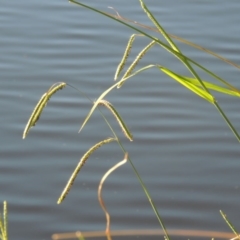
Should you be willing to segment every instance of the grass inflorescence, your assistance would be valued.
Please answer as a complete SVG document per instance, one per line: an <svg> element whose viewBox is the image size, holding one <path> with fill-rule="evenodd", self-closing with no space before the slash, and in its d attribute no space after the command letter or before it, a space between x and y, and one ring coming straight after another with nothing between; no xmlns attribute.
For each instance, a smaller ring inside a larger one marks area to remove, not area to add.
<svg viewBox="0 0 240 240"><path fill-rule="evenodd" d="M124 53L123 57L118 66L115 74L114 80L117 80L118 77L124 67L125 64L130 53L132 46L133 42L135 39L136 34L134 34L130 36L127 46Z"/></svg>
<svg viewBox="0 0 240 240"><path fill-rule="evenodd" d="M80 160L80 161L77 166L73 172L62 193L57 202L58 204L62 203L62 202L65 198L69 192L79 172L88 159L92 153L96 151L97 149L105 144L109 143L117 140L114 138L108 138L106 139L101 141L96 144L89 149L83 156Z"/></svg>
<svg viewBox="0 0 240 240"><path fill-rule="evenodd" d="M128 60L134 41L136 35L140 35L145 37L151 42L143 48L125 72L120 80L101 93L101 94L94 103L82 124L79 131L82 130L90 118L93 112L101 105L102 105L109 109L116 119L120 126L125 136L131 141L133 140L132 134L123 120L112 104L104 99L113 89L121 87L124 83L142 72L152 68L156 68L164 75L179 83L198 97L202 98L217 108L217 109L232 131L239 142L240 142L240 136L229 119L221 108L212 92L215 91L236 97L240 97L240 91L229 83L205 67L183 54L178 46L174 42L170 34L168 34L145 4L143 0L139 0L140 5L148 17L156 28L155 30L164 37L167 43L160 40L160 38L149 34L134 25L129 24L129 21L123 18L119 15L116 17L87 5L73 0L69 0L71 2L96 12L122 24L135 31L130 37L122 58L117 68L114 78L114 80L117 80ZM162 48L178 59L182 66L188 70L189 74L187 77L175 72L171 69L164 67L162 63L148 65L136 70L135 70L141 60L154 44ZM64 189L57 202L59 204L63 201L69 192L79 172L92 153L97 149L103 145L114 141L118 142L121 149L126 155L126 152L120 140L108 121L100 110L100 112L115 138L108 138L99 142L91 147L83 156L80 160L77 166L70 177ZM52 95L57 91L66 86L66 83L58 83L50 88L40 99L33 111L23 132L23 138L26 137L31 127L35 125L39 118L44 108ZM125 155L125 161L128 157L128 160L147 197L152 208L163 230L166 239L170 239L166 228L150 194L129 156ZM213 83L202 79L196 69L200 69L216 80L218 84ZM221 212L223 217L234 233L238 236L236 231L232 224L227 219L225 215ZM7 225L0 223L1 230L7 229Z"/></svg>
<svg viewBox="0 0 240 240"><path fill-rule="evenodd" d="M156 43L155 41L151 41L146 47L142 49L140 53L139 53L135 59L129 67L123 76L122 79L125 79L130 76L133 71L138 64L139 62L142 58L152 46ZM123 81L116 87L119 88L123 85L124 82Z"/></svg>
<svg viewBox="0 0 240 240"><path fill-rule="evenodd" d="M123 132L126 137L127 138L131 141L133 141L133 137L132 134L123 120L120 115L111 103L105 100L101 100L100 99L99 104L104 106L111 111L114 116L119 124L119 125L121 128Z"/></svg>
<svg viewBox="0 0 240 240"><path fill-rule="evenodd" d="M23 139L25 139L31 127L35 126L36 122L38 121L43 110L52 96L52 95L66 86L66 83L62 82L63 83L58 83L53 85L46 93L44 93L38 102L31 115L24 130L23 135Z"/></svg>

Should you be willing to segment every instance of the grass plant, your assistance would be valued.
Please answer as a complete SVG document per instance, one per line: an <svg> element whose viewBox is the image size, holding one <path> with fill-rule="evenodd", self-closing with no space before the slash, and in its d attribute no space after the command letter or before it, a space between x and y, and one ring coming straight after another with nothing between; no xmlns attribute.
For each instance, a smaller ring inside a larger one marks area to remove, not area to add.
<svg viewBox="0 0 240 240"><path fill-rule="evenodd" d="M178 46L174 42L172 38L165 30L147 7L143 0L138 0L143 10L154 25L158 33L160 33L168 43L161 41L159 37L154 36L147 33L133 24L131 24L119 15L115 17L110 14L106 13L74 0L70 0L70 2L96 12L122 24L135 31L135 32L130 38L121 60L117 68L114 78L116 81L121 74L128 59L128 57L136 35L144 36L150 40L150 43L145 47L142 50L128 68L120 79L100 95L95 102L90 99L93 105L81 126L79 132L82 130L90 118L93 112L97 109L99 110L106 123L109 127L114 137L106 139L96 144L87 151L83 156L71 176L58 201L59 204L64 200L80 170L86 161L97 148L112 141L117 141L122 151L126 154L126 152L120 140L112 127L99 108L99 105L103 105L110 110L117 120L126 137L131 141L133 140L132 134L127 127L124 121L116 110L113 105L104 99L114 88L119 88L128 80L144 71L148 70L152 68L156 68L163 74L169 77L173 80L179 83L197 96L204 99L215 107L226 122L238 141L240 142L240 136L229 119L221 108L212 92L213 90L223 94L227 94L236 97L240 97L240 91L229 83L212 72L205 67L199 64L183 54ZM176 57L189 72L188 76L181 75L168 68L164 67L161 63L157 64L151 64L135 70L140 60L149 50L153 45L157 45ZM66 83L59 83L51 87L40 99L29 119L23 133L23 138L26 137L31 127L33 127L39 118L44 108L52 95L67 85ZM152 199L149 192L129 156L128 157L128 161L137 177L162 228L166 239L170 239L168 232ZM218 83L213 83L206 80L203 80L195 69L195 66L202 70L215 79ZM77 88L73 87L74 88L80 92Z"/></svg>

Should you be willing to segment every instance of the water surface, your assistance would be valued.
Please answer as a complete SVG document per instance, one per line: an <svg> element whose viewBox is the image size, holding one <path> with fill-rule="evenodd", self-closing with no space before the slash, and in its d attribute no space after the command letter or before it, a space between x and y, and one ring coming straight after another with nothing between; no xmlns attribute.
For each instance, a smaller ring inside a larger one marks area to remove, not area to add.
<svg viewBox="0 0 240 240"><path fill-rule="evenodd" d="M64 1L1 1L0 18L0 68L1 74L0 91L1 99L0 106L1 116L0 201L8 200L9 206L9 239L50 239L53 233L60 232L105 230L105 218L97 199L97 189L100 178L113 164L122 159L123 154L115 142L105 146L93 155L77 179L70 193L61 205L55 204L70 175L85 151L99 140L109 137L111 133L99 114L95 112L81 135L77 133L91 105L82 95L68 87L52 97L35 128L31 129L28 137L22 141L22 133L28 118L41 95L55 82L64 81L79 88L94 100L108 87L112 84L116 67L120 60L129 37L134 32L97 14ZM239 144L215 108L186 90L181 86L154 69L137 76L128 82L119 90L114 90L107 98L119 111L133 133L134 141L129 143L108 111L104 112L122 140L125 147L147 186L167 228L229 231L219 213L220 209L224 210L235 225L239 222L239 152ZM239 64L239 15L240 5L235 1L202 2L176 1L159 2L145 1L167 31L207 48ZM112 230L160 228L156 218L129 164L126 164L111 175L105 184L103 194L106 205L112 217ZM239 88L239 70L195 49L180 43L180 47L185 54L207 67ZM90 5L111 12L107 7L112 6L122 15L148 25L152 25L136 1L123 1L118 2L106 1L102 2L92 1ZM156 46L144 58L140 66L158 63L171 68L182 74L188 74L185 68L171 56ZM226 112L239 132L239 99L216 94L218 101ZM137 38L133 48L130 60L149 42L143 38Z"/></svg>

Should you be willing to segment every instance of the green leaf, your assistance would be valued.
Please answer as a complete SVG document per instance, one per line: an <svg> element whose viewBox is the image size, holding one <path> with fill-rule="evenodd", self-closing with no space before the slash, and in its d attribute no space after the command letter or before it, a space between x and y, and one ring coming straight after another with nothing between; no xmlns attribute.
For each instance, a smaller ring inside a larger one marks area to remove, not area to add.
<svg viewBox="0 0 240 240"><path fill-rule="evenodd" d="M180 75L179 75L164 67L160 66L158 66L159 69L166 74L177 81L184 86L199 96L203 98L213 104L215 103L214 97L210 94L201 88L198 87L185 79ZM199 82L198 79L197 81Z"/></svg>
<svg viewBox="0 0 240 240"><path fill-rule="evenodd" d="M219 92L230 95L238 97L240 97L240 93L229 89L212 83L205 81L203 81L204 85L209 89ZM183 79L197 86L198 86L202 87L201 86L198 80L197 79L184 76L181 76Z"/></svg>

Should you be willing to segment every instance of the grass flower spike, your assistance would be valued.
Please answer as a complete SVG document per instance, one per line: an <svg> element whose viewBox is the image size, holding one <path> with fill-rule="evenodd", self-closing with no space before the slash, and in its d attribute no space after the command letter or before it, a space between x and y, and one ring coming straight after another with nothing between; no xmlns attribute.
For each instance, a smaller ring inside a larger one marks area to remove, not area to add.
<svg viewBox="0 0 240 240"><path fill-rule="evenodd" d="M133 137L130 131L124 122L121 117L112 104L105 100L100 100L99 103L101 105L103 105L110 110L116 119L120 126L125 136L131 141L133 141Z"/></svg>
<svg viewBox="0 0 240 240"><path fill-rule="evenodd" d="M47 103L53 94L57 92L59 90L65 87L66 85L66 83L62 82L64 83L59 83L59 84L55 86L53 85L47 92L43 94L33 111L28 121L23 133L23 139L25 139L31 127L35 126L35 125L39 118L44 108L47 104Z"/></svg>
<svg viewBox="0 0 240 240"><path fill-rule="evenodd" d="M65 198L69 192L73 184L75 179L76 179L77 175L87 160L93 152L97 150L97 149L103 145L117 140L114 138L108 138L104 140L103 140L100 142L99 142L89 149L83 156L72 174L62 193L57 202L58 204L62 203L62 202Z"/></svg>

